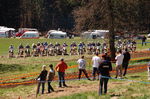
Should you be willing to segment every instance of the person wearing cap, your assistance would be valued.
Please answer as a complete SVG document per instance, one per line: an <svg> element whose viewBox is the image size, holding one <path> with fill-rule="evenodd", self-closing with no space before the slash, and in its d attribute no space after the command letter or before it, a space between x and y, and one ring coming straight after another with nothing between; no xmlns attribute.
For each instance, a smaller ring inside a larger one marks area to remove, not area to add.
<svg viewBox="0 0 150 99"><path fill-rule="evenodd" d="M104 53L102 56L102 60L100 64L98 69L100 74L101 74L100 77L100 82L99 91L99 95L102 95L103 93L103 85L104 87L104 94L108 93L107 92L107 86L110 75L110 73L108 72L112 71L112 67L111 62L107 60L107 57Z"/></svg>
<svg viewBox="0 0 150 99"><path fill-rule="evenodd" d="M93 65L93 73L92 71L93 76L93 80L95 80L96 76L96 72L97 74L98 75L99 75L98 68L99 64L101 61L100 57L98 55L100 54L96 53L94 57L93 55L92 61ZM99 77L98 78L99 80Z"/></svg>
<svg viewBox="0 0 150 99"><path fill-rule="evenodd" d="M38 83L37 94L39 94L41 83L42 85L42 94L44 94L45 84L47 76L48 71L46 69L46 65L43 65L42 68L42 70L40 74L37 78L37 79L39 82Z"/></svg>
<svg viewBox="0 0 150 99"><path fill-rule="evenodd" d="M54 91L53 87L51 85L52 80L54 79L55 73L54 68L53 70L53 65L51 64L49 65L50 69L48 73L48 78L47 76L48 82L48 93L51 93L49 92Z"/></svg>
<svg viewBox="0 0 150 99"><path fill-rule="evenodd" d="M89 81L91 79L89 78L87 73L86 70L86 61L84 60L84 56L83 56L77 61L79 70L79 77L78 75L79 80L80 80L82 73L83 72Z"/></svg>
<svg viewBox="0 0 150 99"><path fill-rule="evenodd" d="M64 87L68 87L67 86L65 83L65 71L67 68L68 67L66 63L65 63L63 58L61 58L59 63L56 65L55 69L58 73L59 81L59 87L62 87L62 83Z"/></svg>

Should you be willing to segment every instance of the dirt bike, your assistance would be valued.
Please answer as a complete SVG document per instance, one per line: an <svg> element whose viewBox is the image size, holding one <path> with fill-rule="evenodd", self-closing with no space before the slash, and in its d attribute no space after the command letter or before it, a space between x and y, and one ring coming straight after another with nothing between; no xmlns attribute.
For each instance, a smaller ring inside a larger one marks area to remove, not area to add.
<svg viewBox="0 0 150 99"><path fill-rule="evenodd" d="M79 47L78 52L79 55L82 55L83 53L83 48Z"/></svg>
<svg viewBox="0 0 150 99"><path fill-rule="evenodd" d="M132 45L132 52L135 52L136 50L136 45Z"/></svg>
<svg viewBox="0 0 150 99"><path fill-rule="evenodd" d="M62 50L62 55L67 55L67 51L66 47L63 47Z"/></svg>
<svg viewBox="0 0 150 99"><path fill-rule="evenodd" d="M42 47L44 46L40 47L40 56L44 56L44 47Z"/></svg>
<svg viewBox="0 0 150 99"><path fill-rule="evenodd" d="M22 47L20 50L19 48L18 57L23 57L24 55L24 49Z"/></svg>
<svg viewBox="0 0 150 99"><path fill-rule="evenodd" d="M92 54L94 55L96 53L96 49L94 45L92 48Z"/></svg>
<svg viewBox="0 0 150 99"><path fill-rule="evenodd" d="M48 49L48 55L53 56L54 56L54 49L55 48L51 47L49 48Z"/></svg>
<svg viewBox="0 0 150 99"><path fill-rule="evenodd" d="M14 57L14 53L13 49L10 49L9 52L9 58L12 57Z"/></svg>
<svg viewBox="0 0 150 99"><path fill-rule="evenodd" d="M77 48L76 47L72 47L70 51L70 55L77 55Z"/></svg>
<svg viewBox="0 0 150 99"><path fill-rule="evenodd" d="M87 49L87 54L91 55L92 53L92 47L89 46Z"/></svg>
<svg viewBox="0 0 150 99"><path fill-rule="evenodd" d="M61 55L61 52L60 47L55 47L55 51L54 52L55 56L60 55Z"/></svg>
<svg viewBox="0 0 150 99"><path fill-rule="evenodd" d="M30 50L31 49L27 48L25 50L25 57L29 57L30 55Z"/></svg>
<svg viewBox="0 0 150 99"><path fill-rule="evenodd" d="M96 53L100 54L100 46L97 46L96 49Z"/></svg>
<svg viewBox="0 0 150 99"><path fill-rule="evenodd" d="M34 57L38 56L38 52L36 48L35 47L32 51L32 56L34 56Z"/></svg>

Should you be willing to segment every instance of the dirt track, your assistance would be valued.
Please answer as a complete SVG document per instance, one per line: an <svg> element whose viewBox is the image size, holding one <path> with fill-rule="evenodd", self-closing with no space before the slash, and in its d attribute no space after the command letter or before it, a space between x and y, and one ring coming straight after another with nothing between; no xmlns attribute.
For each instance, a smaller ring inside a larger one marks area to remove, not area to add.
<svg viewBox="0 0 150 99"><path fill-rule="evenodd" d="M12 82L4 83L0 85L0 88L6 88L15 87L21 85L30 85L38 83L34 80L32 78L31 80L20 82ZM146 71L147 67L146 68L146 64L142 65L135 65L129 66L128 71L128 73L134 73ZM75 73L66 74L66 78L65 76L66 80L77 79L78 77L78 72L73 72ZM113 76L115 73L115 67L111 73ZM88 71L89 76L92 77L92 72L90 71ZM58 79L57 75L54 80L57 81L55 80L59 80ZM85 78L84 74L83 76L82 74L82 78Z"/></svg>

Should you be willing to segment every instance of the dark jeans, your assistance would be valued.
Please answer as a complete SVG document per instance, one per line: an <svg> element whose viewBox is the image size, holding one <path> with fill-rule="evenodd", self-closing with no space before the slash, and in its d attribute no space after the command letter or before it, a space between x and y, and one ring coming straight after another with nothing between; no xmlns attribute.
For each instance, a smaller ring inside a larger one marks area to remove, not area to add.
<svg viewBox="0 0 150 99"><path fill-rule="evenodd" d="M48 81L48 92L50 93L51 91L55 91L54 90L51 85L51 81Z"/></svg>
<svg viewBox="0 0 150 99"><path fill-rule="evenodd" d="M129 62L124 62L122 65L124 69L123 77L124 76L125 76L127 72Z"/></svg>
<svg viewBox="0 0 150 99"><path fill-rule="evenodd" d="M93 68L93 73L92 71L93 76L93 80L95 80L96 74L96 72L98 76L99 74L98 68L94 67ZM99 77L98 78L99 80Z"/></svg>
<svg viewBox="0 0 150 99"><path fill-rule="evenodd" d="M104 88L104 94L108 93L107 92L107 86L109 78L100 78L99 93L99 95L102 95L103 93L103 86Z"/></svg>
<svg viewBox="0 0 150 99"><path fill-rule="evenodd" d="M40 90L40 87L42 83L42 94L44 94L45 85L45 81L39 81L37 90L37 94L39 94Z"/></svg>
<svg viewBox="0 0 150 99"><path fill-rule="evenodd" d="M65 73L63 72L58 72L59 82L59 87L62 87L62 83L64 87L66 85L65 82L65 77L64 79Z"/></svg>
<svg viewBox="0 0 150 99"><path fill-rule="evenodd" d="M83 72L88 80L90 80L87 73L85 69L79 69L79 80L81 78L82 72Z"/></svg>
<svg viewBox="0 0 150 99"><path fill-rule="evenodd" d="M142 41L142 47L145 43L146 46L146 42L144 41Z"/></svg>

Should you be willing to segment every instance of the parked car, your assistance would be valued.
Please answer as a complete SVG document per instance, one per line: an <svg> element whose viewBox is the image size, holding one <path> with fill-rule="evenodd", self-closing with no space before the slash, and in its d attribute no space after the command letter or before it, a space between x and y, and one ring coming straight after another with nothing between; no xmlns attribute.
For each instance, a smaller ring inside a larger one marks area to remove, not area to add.
<svg viewBox="0 0 150 99"><path fill-rule="evenodd" d="M39 32L35 31L28 31L24 33L20 38L23 39L38 39L39 37Z"/></svg>
<svg viewBox="0 0 150 99"><path fill-rule="evenodd" d="M148 38L150 38L150 34L148 34Z"/></svg>

